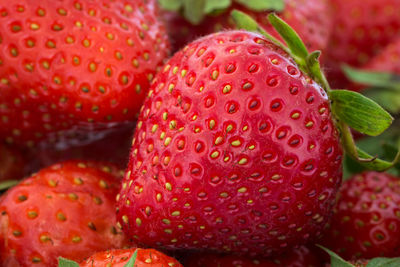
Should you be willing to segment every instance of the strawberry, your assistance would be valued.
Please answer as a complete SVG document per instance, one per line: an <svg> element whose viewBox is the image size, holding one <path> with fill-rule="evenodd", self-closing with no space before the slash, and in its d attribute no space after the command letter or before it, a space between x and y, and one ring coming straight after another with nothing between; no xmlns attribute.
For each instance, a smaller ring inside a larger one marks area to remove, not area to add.
<svg viewBox="0 0 400 267"><path fill-rule="evenodd" d="M376 56L369 61L363 68L365 70L383 72L387 72L396 74L400 75L400 37L391 43Z"/></svg>
<svg viewBox="0 0 400 267"><path fill-rule="evenodd" d="M360 67L368 62L372 57L376 55L400 33L400 0L384 0L380 1L372 0L330 0L335 15L333 25L335 25L332 31L326 57L327 71L335 88L343 88L348 83L340 69L341 64L345 63L355 67Z"/></svg>
<svg viewBox="0 0 400 267"><path fill-rule="evenodd" d="M101 3L96 1L76 0L52 1L0 0L0 105L0 138L10 142L19 142L31 146L39 140L60 138L64 135L75 134L80 131L99 130L130 122L135 119L156 69L167 55L167 43L163 25L156 20L155 4L146 0L128 1L119 0Z"/></svg>
<svg viewBox="0 0 400 267"><path fill-rule="evenodd" d="M25 173L24 170L26 167L26 163L24 157L18 149L9 147L0 143L0 181L6 180L19 179L23 177Z"/></svg>
<svg viewBox="0 0 400 267"><path fill-rule="evenodd" d="M341 165L342 151L337 133L332 121L329 102L323 89L300 71L296 64L285 52L259 35L242 31L227 31L202 38L190 44L171 59L157 76L142 109L133 141L129 165L118 197L117 218L127 235L143 245L168 249L201 249L257 255L269 255L306 242L318 236L328 219L342 175Z"/></svg>
<svg viewBox="0 0 400 267"><path fill-rule="evenodd" d="M117 193L120 179L120 172L115 167L95 162L75 161L69 161L43 169L7 192L0 202L0 262L5 266L57 266L57 257L61 256L75 260L82 260L95 252L112 248L120 248L128 243L126 237L115 228L116 218L109 215L114 213L115 207L115 197Z"/></svg>
<svg viewBox="0 0 400 267"><path fill-rule="evenodd" d="M194 25L187 21L181 16L175 12L163 11L163 17L166 22L168 32L175 51L181 48L186 44L201 36L220 31L222 29L234 29L235 27L229 16L230 12L234 9L239 9L255 18L266 30L273 34L278 38L280 38L273 29L267 19L267 16L271 11L256 11L245 6L245 4L232 3L230 7L226 8L223 12L219 11L216 16L214 13L210 14L198 25ZM332 21L327 0L284 0L285 8L278 13L290 25L296 30L303 39L310 50L324 49L327 45L332 26ZM255 2L257 1L249 0L248 2Z"/></svg>
<svg viewBox="0 0 400 267"><path fill-rule="evenodd" d="M322 266L318 258L313 254L311 250L303 246L298 249L296 249L276 259L253 259L239 256L235 255L228 255L224 256L215 254L198 254L190 259L185 265L185 267L277 267L281 266L290 267L313 267Z"/></svg>
<svg viewBox="0 0 400 267"><path fill-rule="evenodd" d="M158 251L153 249L148 249L133 248L129 249L124 249L107 251L103 252L99 252L95 254L86 260L79 264L80 267L105 266L124 267L133 256L137 250L135 261L133 266L138 267L144 267L148 266L155 267L182 267L182 265L176 260Z"/></svg>
<svg viewBox="0 0 400 267"><path fill-rule="evenodd" d="M400 255L400 240L398 237L400 233L400 182L397 178L385 173L369 172L365 172L355 176L350 180L346 181L343 185L338 196L338 201L334 210L334 214L325 238L324 243L327 247L336 252L345 259L370 258L383 256L392 257Z"/></svg>

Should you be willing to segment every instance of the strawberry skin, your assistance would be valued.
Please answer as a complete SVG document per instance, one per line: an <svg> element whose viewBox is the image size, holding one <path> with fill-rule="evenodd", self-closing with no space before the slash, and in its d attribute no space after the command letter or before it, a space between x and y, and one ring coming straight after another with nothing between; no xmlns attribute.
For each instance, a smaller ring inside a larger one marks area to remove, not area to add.
<svg viewBox="0 0 400 267"><path fill-rule="evenodd" d="M366 64L372 57L376 55L400 33L400 0L383 0L379 1L373 0L332 0L330 1L334 15L334 25L327 50L326 62L327 66L326 69L333 86L336 88L342 88L348 83L340 69L341 64L345 63L355 67L359 67Z"/></svg>
<svg viewBox="0 0 400 267"><path fill-rule="evenodd" d="M290 267L317 267L321 266L319 259L315 256L311 250L306 247L302 246L299 248L294 250L287 253L276 259L256 259L248 258L235 255L228 255L224 256L213 254L199 254L190 258L189 262L186 262L185 267L277 267L281 266Z"/></svg>
<svg viewBox="0 0 400 267"><path fill-rule="evenodd" d="M8 191L0 203L0 230L0 262L5 266L31 266L57 266L57 258L61 256L75 260L82 260L95 252L113 248L120 248L127 243L126 237L115 229L116 219L113 215L115 208L115 196L118 192L120 173L115 167L95 162L75 161L70 161L51 166L39 172Z"/></svg>
<svg viewBox="0 0 400 267"><path fill-rule="evenodd" d="M400 239L398 238L400 234L400 182L398 178L385 173L365 172L354 177L350 180L345 182L342 187L338 196L339 198L334 210L334 214L328 230L324 239L324 245L346 259L350 259L382 257L396 257L400 256Z"/></svg>
<svg viewBox="0 0 400 267"><path fill-rule="evenodd" d="M128 262L131 258L133 254L137 251L136 260L134 266L137 267L145 267L149 266L154 267L183 267L178 261L158 251L153 249L148 249L132 248L130 249L126 249L114 250L103 252L99 252L95 254L83 262L78 266L82 267L105 266L120 267L124 267Z"/></svg>
<svg viewBox="0 0 400 267"><path fill-rule="evenodd" d="M297 31L311 51L325 49L327 45L332 26L332 21L327 0L285 0L286 7L279 15L292 27ZM268 31L276 37L280 39L280 37L272 27L268 21L267 17L270 12L257 12L249 10L238 4L234 4L227 11L217 16L207 16L203 23L199 25L193 25L178 14L171 12L164 12L163 17L166 22L167 27L174 50L175 51L181 48L188 43L199 37L219 31L222 29L235 29L235 25L230 18L230 12L234 9L238 9L246 13L251 16Z"/></svg>
<svg viewBox="0 0 400 267"><path fill-rule="evenodd" d="M139 110L153 76L167 54L167 37L162 24L156 20L155 4L146 0L126 1L118 0L100 4L95 1L71 0L58 1L0 0L0 137L10 142L17 142L32 145L38 140L58 137L79 130L84 131L108 128L114 125L133 121Z"/></svg>
<svg viewBox="0 0 400 267"><path fill-rule="evenodd" d="M130 161L118 199L117 217L125 232L141 244L169 249L202 249L264 255L268 255L305 242L318 236L329 217L337 189L341 179L341 163L342 153L337 133L332 123L328 99L320 86L301 73L295 63L281 50L258 35L241 31L228 31L198 39L174 56L157 76L142 109L134 138Z"/></svg>
<svg viewBox="0 0 400 267"><path fill-rule="evenodd" d="M365 70L384 72L392 73L400 75L400 38L398 38L391 43L376 56L369 61L369 63L362 68Z"/></svg>

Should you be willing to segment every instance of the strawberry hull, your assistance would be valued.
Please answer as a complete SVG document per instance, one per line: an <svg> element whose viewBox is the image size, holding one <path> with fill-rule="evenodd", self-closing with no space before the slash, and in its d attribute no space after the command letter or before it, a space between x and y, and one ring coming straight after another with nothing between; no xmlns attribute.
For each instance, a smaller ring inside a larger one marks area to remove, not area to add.
<svg viewBox="0 0 400 267"><path fill-rule="evenodd" d="M200 249L268 256L317 238L328 220L342 174L341 167L342 152L337 133L332 122L328 100L322 88L302 74L294 62L281 50L255 34L238 31L233 31L212 35L195 41L173 57L156 78L138 121L129 164L118 199L118 219L124 231L137 242L144 245L169 249Z"/></svg>

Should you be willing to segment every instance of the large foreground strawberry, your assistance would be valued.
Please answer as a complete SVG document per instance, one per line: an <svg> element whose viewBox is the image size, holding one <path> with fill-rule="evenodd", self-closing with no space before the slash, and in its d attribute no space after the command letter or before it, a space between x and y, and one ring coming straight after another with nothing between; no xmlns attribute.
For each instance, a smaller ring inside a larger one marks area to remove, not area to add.
<svg viewBox="0 0 400 267"><path fill-rule="evenodd" d="M324 240L325 245L346 259L369 258L386 256L391 257L400 256L400 211L399 207L400 203L400 182L398 178L384 173L370 172L366 172L355 176L350 180L344 183L340 192L338 202L335 207L334 214L330 227Z"/></svg>
<svg viewBox="0 0 400 267"><path fill-rule="evenodd" d="M241 31L230 31L206 37L191 44L172 58L157 77L139 119L134 139L130 163L119 197L118 218L125 232L143 244L168 248L180 248L191 249L200 248L266 255L315 238L328 220L336 191L341 179L341 162L342 154L337 133L332 122L328 100L322 88L303 74L285 52L258 35Z"/></svg>
<svg viewBox="0 0 400 267"><path fill-rule="evenodd" d="M0 0L0 138L12 142L21 142L32 146L36 141L46 138L56 139L65 134L76 134L77 130L85 131L108 128L119 124L133 121L139 110L153 76L167 54L166 34L162 25L157 21L154 1L141 0L133 1L118 1L102 2L83 0L78 1L72 0L56 1Z"/></svg>
<svg viewBox="0 0 400 267"><path fill-rule="evenodd" d="M97 251L115 248L120 248L128 242L125 236L115 227L117 219L113 215L115 208L115 197L117 193L120 179L119 171L113 166L94 162L76 161L69 161L46 168L9 190L0 203L0 261L4 267L25 266L56 266L57 258L61 256L75 260L82 260Z"/></svg>
<svg viewBox="0 0 400 267"><path fill-rule="evenodd" d="M335 13L332 34L329 42L329 46L327 50L327 59L328 66L326 69L331 79L331 81L336 88L342 88L346 85L346 81L340 69L342 64L345 63L355 67L359 67L365 64L400 34L400 0L383 0L379 1L373 0L330 0L334 15Z"/></svg>
<svg viewBox="0 0 400 267"><path fill-rule="evenodd" d="M269 35L250 17L236 10L232 15L240 27L260 31L264 36L243 31L229 31L207 36L188 45L171 59L157 76L142 109L134 136L130 162L118 198L117 217L124 231L141 244L169 249L200 249L247 254L269 255L306 242L318 237L329 218L342 173L341 166L342 153L336 128L340 129L343 146L350 156L368 168L384 170L396 164L372 157L355 146L348 126L368 135L380 135L391 123L392 117L375 103L357 93L343 90L331 91L317 60L319 52L309 53L298 35L284 22L275 15L270 15L269 19L285 40L288 48ZM332 113L339 121L333 122ZM317 84L310 76L322 85Z"/></svg>
<svg viewBox="0 0 400 267"><path fill-rule="evenodd" d="M239 9L250 15L254 18L268 31L278 37L268 21L267 16L272 11L279 11L279 15L290 25L297 31L311 50L323 49L327 46L332 24L332 17L327 0L285 0L263 1L254 0L242 1L222 1L209 0L205 1L196 1L200 5L195 8L182 2L181 9L183 16L176 12L164 12L163 14L174 50L178 50L188 43L199 37L219 31L223 29L232 29L236 27L230 18L230 11L235 8ZM175 8L176 1L166 0L158 0L164 8ZM212 8L207 10L200 2L205 2L206 7L213 6L217 11ZM198 20L196 15L201 16Z"/></svg>

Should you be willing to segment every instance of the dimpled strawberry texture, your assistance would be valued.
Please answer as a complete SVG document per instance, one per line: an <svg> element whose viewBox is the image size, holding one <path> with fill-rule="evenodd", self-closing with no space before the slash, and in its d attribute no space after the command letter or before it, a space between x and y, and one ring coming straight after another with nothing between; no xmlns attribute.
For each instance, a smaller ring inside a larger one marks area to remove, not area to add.
<svg viewBox="0 0 400 267"><path fill-rule="evenodd" d="M400 0L383 0L379 1L373 0L331 0L330 2L334 15L335 13L333 25L334 25L325 57L326 70L329 75L332 85L339 88L346 85L347 81L341 71L340 66L345 63L355 67L360 67L366 64L369 60L380 52L387 45L399 35L400 31Z"/></svg>
<svg viewBox="0 0 400 267"><path fill-rule="evenodd" d="M330 216L332 205L342 176L341 165L342 153L337 133L332 123L328 100L321 87L301 73L296 65L282 50L271 44L258 35L239 31L229 31L209 36L194 42L173 57L158 75L143 106L134 138L130 161L118 199L118 219L126 233L142 244L170 249L202 249L266 255L303 243L317 237Z"/></svg>
<svg viewBox="0 0 400 267"><path fill-rule="evenodd" d="M120 248L127 243L127 239L116 227L116 218L112 216L115 209L115 196L118 190L120 178L120 171L113 166L95 162L75 161L71 161L54 165L42 170L8 191L0 203L0 261L4 267L25 266L57 266L57 260L58 256L80 261L91 255L95 252L113 248Z"/></svg>
<svg viewBox="0 0 400 267"><path fill-rule="evenodd" d="M152 249L139 249L134 248L128 249L113 250L105 252L101 252L97 253L78 265L81 267L105 266L110 267L125 267L137 249L137 254L135 264L134 262L134 267L183 267L178 261L173 258L169 257L162 253L156 250Z"/></svg>
<svg viewBox="0 0 400 267"><path fill-rule="evenodd" d="M154 3L145 0L129 1L100 1L72 0L56 1L0 0L0 137L10 142L22 142L30 145L52 133L79 128L87 131L93 128L106 128L122 122L133 121L139 110L156 70L167 55L167 38L163 26L156 19Z"/></svg>
<svg viewBox="0 0 400 267"><path fill-rule="evenodd" d="M332 24L331 14L329 9L328 0L285 0L285 9L278 15L283 19L292 27L297 31L307 46L311 51L325 49L328 44L329 36L331 32ZM201 36L220 31L223 29L236 29L235 25L230 18L230 14L233 9L238 9L250 15L268 31L276 37L282 39L270 24L267 17L272 12L256 12L249 10L238 4L233 4L232 7L222 14L217 16L207 16L204 22L199 25L192 25L180 16L173 12L164 12L162 16L166 22L167 29L170 35L172 44L175 51L181 48L188 43Z"/></svg>
<svg viewBox="0 0 400 267"><path fill-rule="evenodd" d="M398 178L385 173L369 172L365 172L355 176L350 180L345 182L342 187L338 196L338 201L335 207L333 217L328 230L324 239L324 245L337 253L346 259L355 259L364 258L368 259L378 257L396 257L400 256L400 215L400 182Z"/></svg>

